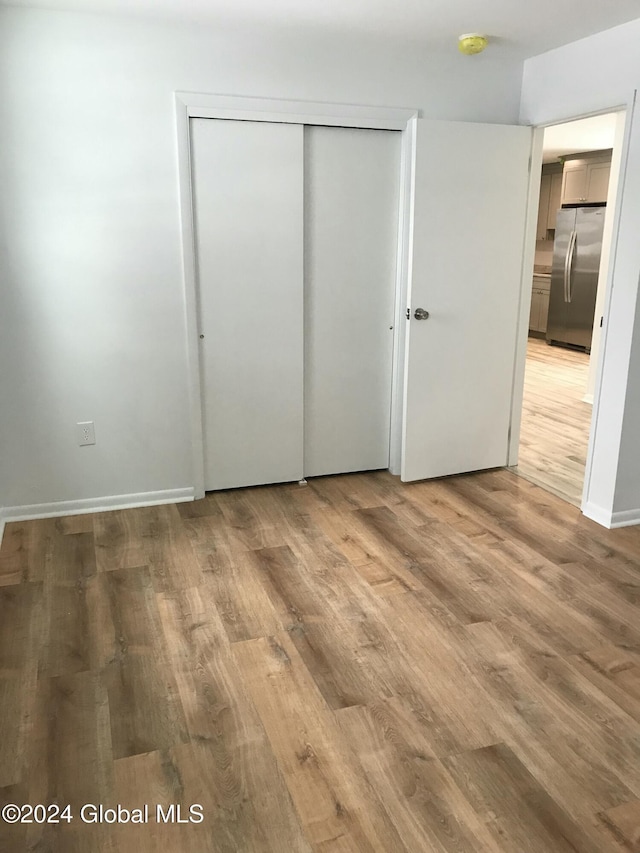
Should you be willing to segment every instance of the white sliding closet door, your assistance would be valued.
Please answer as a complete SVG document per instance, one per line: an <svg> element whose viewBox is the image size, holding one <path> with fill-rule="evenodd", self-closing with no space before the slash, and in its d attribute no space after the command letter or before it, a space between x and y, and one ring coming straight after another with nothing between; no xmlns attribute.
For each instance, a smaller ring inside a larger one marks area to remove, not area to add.
<svg viewBox="0 0 640 853"><path fill-rule="evenodd" d="M205 488L209 490L296 480L303 476L303 129L301 125L243 121L191 119L192 171L198 266L201 363L205 458Z"/></svg>
<svg viewBox="0 0 640 853"><path fill-rule="evenodd" d="M400 132L336 127L309 126L305 128L305 363L304 476L389 468L389 452L394 308L398 227L400 154Z"/></svg>

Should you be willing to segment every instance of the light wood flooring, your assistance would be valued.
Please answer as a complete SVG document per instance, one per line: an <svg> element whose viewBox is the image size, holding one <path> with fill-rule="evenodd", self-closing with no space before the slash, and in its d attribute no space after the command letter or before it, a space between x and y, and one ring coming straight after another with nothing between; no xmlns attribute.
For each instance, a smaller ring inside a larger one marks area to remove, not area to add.
<svg viewBox="0 0 640 853"><path fill-rule="evenodd" d="M592 410L592 406L584 402L590 358L586 353L549 345L544 340L530 338L528 342L525 378L519 462L515 472L560 496L577 506L581 503Z"/></svg>
<svg viewBox="0 0 640 853"><path fill-rule="evenodd" d="M507 471L497 471L405 486L386 472L317 479L305 487L286 485L212 494L200 502L8 524L0 552L0 799L5 803L71 804L72 824L0 826L0 851L65 853L250 853L432 853L616 853L640 851L640 529L605 530L581 516L577 509ZM204 823L177 825L133 825L82 824L78 812L83 803L140 808L145 804L203 805Z"/></svg>

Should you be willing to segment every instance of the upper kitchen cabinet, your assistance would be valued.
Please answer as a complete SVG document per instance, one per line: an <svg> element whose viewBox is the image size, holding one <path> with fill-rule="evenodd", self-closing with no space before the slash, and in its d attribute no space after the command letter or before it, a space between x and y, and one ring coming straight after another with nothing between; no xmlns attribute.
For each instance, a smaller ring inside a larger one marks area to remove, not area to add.
<svg viewBox="0 0 640 853"><path fill-rule="evenodd" d="M563 174L561 168L555 167L555 171L551 172L550 196L547 223L547 230L555 230L556 226L556 219L558 211L562 205L562 194Z"/></svg>
<svg viewBox="0 0 640 853"><path fill-rule="evenodd" d="M542 171L536 240L548 240L547 231L555 229L557 212L561 205L563 174L561 164L544 164Z"/></svg>
<svg viewBox="0 0 640 853"><path fill-rule="evenodd" d="M569 155L565 160L564 165L562 185L562 204L606 203L607 197L611 163L611 150Z"/></svg>

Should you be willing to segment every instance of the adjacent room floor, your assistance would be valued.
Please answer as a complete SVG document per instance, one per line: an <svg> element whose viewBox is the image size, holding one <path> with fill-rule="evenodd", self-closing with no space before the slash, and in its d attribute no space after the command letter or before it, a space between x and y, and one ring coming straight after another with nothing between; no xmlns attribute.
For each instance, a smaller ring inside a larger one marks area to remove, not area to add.
<svg viewBox="0 0 640 853"><path fill-rule="evenodd" d="M583 401L587 385L589 357L586 353L549 345L544 340L530 338L528 342L525 378L519 463L515 472L579 507L581 503L592 410L592 406Z"/></svg>
<svg viewBox="0 0 640 853"><path fill-rule="evenodd" d="M215 493L200 502L8 524L0 553L0 797L4 803L70 805L71 823L0 825L1 851L227 853L314 851L404 853L451 851L474 853L611 853L637 849L640 817L640 528L608 531L583 518L577 509L506 470L407 485L385 472L316 479L307 488L289 485ZM99 806L151 810L145 825L81 822L83 805L89 822ZM194 804L202 806L203 823L157 824L156 807L180 806L183 821Z"/></svg>

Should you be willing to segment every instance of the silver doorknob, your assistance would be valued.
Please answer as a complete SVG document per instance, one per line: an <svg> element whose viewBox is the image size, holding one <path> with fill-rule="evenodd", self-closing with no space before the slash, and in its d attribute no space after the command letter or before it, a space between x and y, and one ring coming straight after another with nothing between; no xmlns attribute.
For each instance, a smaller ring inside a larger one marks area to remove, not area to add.
<svg viewBox="0 0 640 853"><path fill-rule="evenodd" d="M422 308L417 308L414 313L415 319L420 320L425 320L429 318L429 312Z"/></svg>

